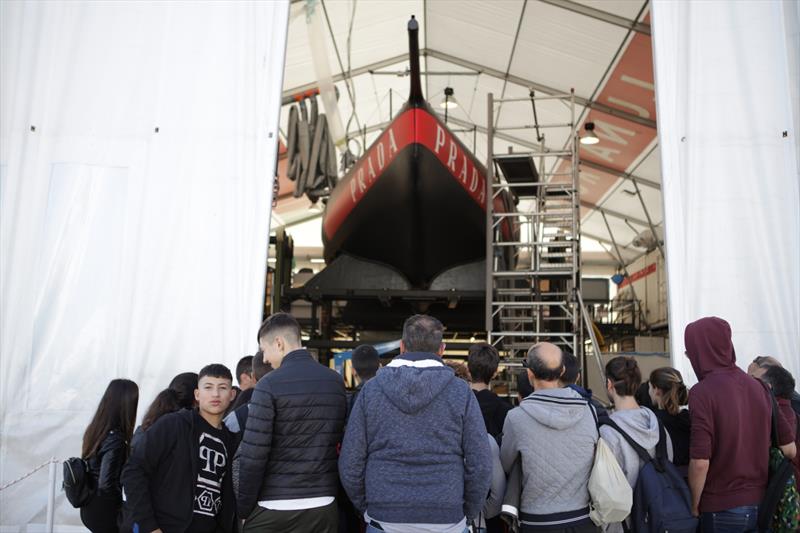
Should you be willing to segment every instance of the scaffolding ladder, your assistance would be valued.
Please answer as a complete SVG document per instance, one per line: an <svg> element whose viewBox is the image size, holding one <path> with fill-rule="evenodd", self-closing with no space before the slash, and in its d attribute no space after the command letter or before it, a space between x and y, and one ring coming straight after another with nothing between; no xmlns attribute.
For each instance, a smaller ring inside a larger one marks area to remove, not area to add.
<svg viewBox="0 0 800 533"><path fill-rule="evenodd" d="M538 342L551 342L574 354L585 368L580 290L580 232L579 159L574 93L509 99L496 99L490 92L488 99L487 152L488 160L486 224L486 287L485 324L488 342L494 345L511 364L524 358L529 347ZM538 147L528 152L494 153L495 135L501 129L494 124L495 108L498 104L529 100L533 108L534 124L528 128L536 128ZM559 100L565 104L570 117L569 123L539 124L536 118L536 103L540 100ZM558 129L568 134L562 149L548 149L539 130ZM518 202L516 212L508 213L495 211L494 200L505 191L512 193ZM520 231L507 231L509 222Z"/></svg>

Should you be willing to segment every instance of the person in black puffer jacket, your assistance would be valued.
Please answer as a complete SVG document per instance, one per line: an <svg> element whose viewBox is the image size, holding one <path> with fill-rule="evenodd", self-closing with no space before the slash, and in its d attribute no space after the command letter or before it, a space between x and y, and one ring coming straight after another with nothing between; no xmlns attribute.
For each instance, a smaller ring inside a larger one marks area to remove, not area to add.
<svg viewBox="0 0 800 533"><path fill-rule="evenodd" d="M343 380L338 373L319 364L300 344L300 329L296 319L285 313L278 313L269 317L262 325L258 334L259 343L266 359L275 369L257 383L249 405L247 422L239 450L240 460L240 474L237 502L239 518L246 519L243 531L264 531L334 533L337 529L338 515L335 499L338 490L337 449L342 439L347 406Z"/></svg>
<svg viewBox="0 0 800 533"><path fill-rule="evenodd" d="M92 497L88 504L80 509L81 522L93 533L116 533L118 517L122 503L122 496L120 480L121 472L129 453L129 445L135 422L138 404L138 386L132 381L124 379L115 379L110 382L100 402L97 410L83 437L82 456L88 463L91 476L95 489Z"/></svg>

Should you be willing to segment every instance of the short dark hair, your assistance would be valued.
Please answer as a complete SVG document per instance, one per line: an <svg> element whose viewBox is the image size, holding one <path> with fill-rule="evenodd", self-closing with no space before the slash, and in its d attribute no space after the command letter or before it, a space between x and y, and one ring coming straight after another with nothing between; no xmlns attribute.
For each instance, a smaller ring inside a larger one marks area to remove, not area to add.
<svg viewBox="0 0 800 533"><path fill-rule="evenodd" d="M473 382L480 382L488 385L497 371L500 359L497 349L493 346L485 342L471 345L468 350L468 359L467 363L470 375Z"/></svg>
<svg viewBox="0 0 800 533"><path fill-rule="evenodd" d="M228 367L222 364L215 363L207 365L201 369L198 375L198 381L204 377L208 376L209 377L220 378L229 380L233 383L233 379L230 371Z"/></svg>
<svg viewBox="0 0 800 533"><path fill-rule="evenodd" d="M257 382L265 375L269 373L273 369L270 363L264 361L263 351L259 350L252 358L252 365L253 379Z"/></svg>
<svg viewBox="0 0 800 533"><path fill-rule="evenodd" d="M621 396L634 396L641 384L642 380L641 373L637 362L632 356L619 356L612 359L606 364L605 371L607 379L611 380L614 388L615 392Z"/></svg>
<svg viewBox="0 0 800 533"><path fill-rule="evenodd" d="M242 374L248 374L252 376L253 360L253 356L249 355L241 358L236 366L236 376L238 382Z"/></svg>
<svg viewBox="0 0 800 533"><path fill-rule="evenodd" d="M351 357L353 368L360 379L363 380L369 379L375 376L379 367L379 355L377 351L373 346L364 344L359 346L353 350Z"/></svg>
<svg viewBox="0 0 800 533"><path fill-rule="evenodd" d="M526 369L522 369L517 375L517 389L519 396L523 399L525 398L534 392L534 390L529 380L528 373Z"/></svg>
<svg viewBox="0 0 800 533"><path fill-rule="evenodd" d="M290 337L296 344L300 344L301 338L301 331L298 321L291 315L284 312L280 312L271 315L263 322L259 329L257 341L260 342L262 338L282 332L284 336Z"/></svg>
<svg viewBox="0 0 800 533"><path fill-rule="evenodd" d="M527 367L531 370L537 379L545 381L556 381L561 377L564 369L563 352L561 352L561 360L559 365L554 368L549 368L539 355L540 344L534 344L528 351L526 363Z"/></svg>
<svg viewBox="0 0 800 533"><path fill-rule="evenodd" d="M764 382L770 385L774 394L777 398L790 399L795 388L795 381L791 373L784 368L777 366L769 366L762 378Z"/></svg>
<svg viewBox="0 0 800 533"><path fill-rule="evenodd" d="M571 353L567 352L563 352L562 359L564 367L564 371L560 379L564 384L576 384L581 371L581 369L577 357Z"/></svg>
<svg viewBox="0 0 800 533"><path fill-rule="evenodd" d="M444 327L440 321L433 317L426 315L418 314L410 317L404 322L402 337L406 352L416 352L437 353L442 343Z"/></svg>

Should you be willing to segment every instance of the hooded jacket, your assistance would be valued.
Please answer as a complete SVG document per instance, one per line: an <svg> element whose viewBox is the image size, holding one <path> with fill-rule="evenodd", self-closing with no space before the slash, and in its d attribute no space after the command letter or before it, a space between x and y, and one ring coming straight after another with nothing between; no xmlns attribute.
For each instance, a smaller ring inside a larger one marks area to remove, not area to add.
<svg viewBox="0 0 800 533"><path fill-rule="evenodd" d="M689 409L691 420L690 459L709 459L709 469L700 502L700 512L716 512L746 505L757 505L762 500L768 478L768 452L770 444L771 403L763 386L736 366L730 326L726 321L716 317L708 317L689 324L684 331L686 352L699 381L689 392Z"/></svg>
<svg viewBox="0 0 800 533"><path fill-rule="evenodd" d="M659 439L659 422L655 413L648 408L640 407L641 408L613 412L610 417L621 429L648 452L651 457L655 457L655 449ZM600 435L604 439L615 456L627 479L633 489L638 479L639 470L644 466L638 454L612 426L604 425L600 429ZM671 462L673 458L673 450L670 435L666 433L668 458Z"/></svg>
<svg viewBox="0 0 800 533"><path fill-rule="evenodd" d="M522 471L522 494L520 504L520 518L525 522L525 514L536 515L561 514L585 509L585 513L575 515L575 520L588 518L588 507L590 499L587 486L593 463L598 434L594 415L588 402L576 391L570 388L538 390L520 402L520 406L511 410L506 417L501 448L501 461L506 472L510 473L516 458L520 456Z"/></svg>
<svg viewBox="0 0 800 533"><path fill-rule="evenodd" d="M455 377L452 369L443 365L440 357L427 353L403 353L365 384L355 401L347 427L339 461L340 479L356 509L378 522L418 524L453 524L478 515L486 499L491 478L491 458L484 422L477 402L467 383Z"/></svg>

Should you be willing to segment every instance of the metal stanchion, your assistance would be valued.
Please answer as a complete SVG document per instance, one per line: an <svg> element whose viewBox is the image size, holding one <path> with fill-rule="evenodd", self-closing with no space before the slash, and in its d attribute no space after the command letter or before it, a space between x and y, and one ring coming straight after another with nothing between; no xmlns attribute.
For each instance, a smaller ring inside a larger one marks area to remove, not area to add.
<svg viewBox="0 0 800 533"><path fill-rule="evenodd" d="M48 489L48 496L46 520L46 531L49 533L53 533L54 523L55 498L56 486L56 467L57 463L56 459L52 456L49 466Z"/></svg>

